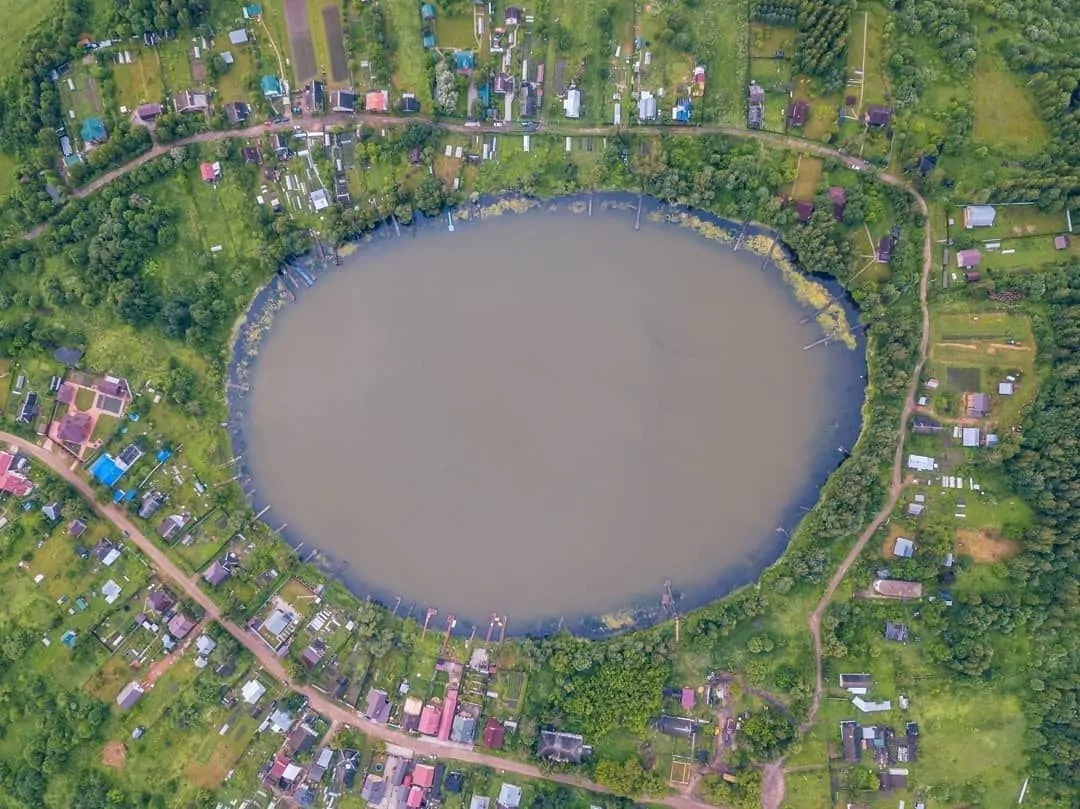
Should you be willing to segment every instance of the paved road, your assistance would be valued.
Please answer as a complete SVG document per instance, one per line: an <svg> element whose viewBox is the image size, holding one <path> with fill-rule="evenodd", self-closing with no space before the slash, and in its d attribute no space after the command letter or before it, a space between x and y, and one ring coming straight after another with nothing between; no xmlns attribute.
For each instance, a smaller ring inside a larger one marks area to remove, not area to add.
<svg viewBox="0 0 1080 809"><path fill-rule="evenodd" d="M217 604L197 586L198 576L188 576L159 548L136 527L125 511L112 504L99 504L89 483L70 467L70 457L52 453L18 436L0 431L0 441L13 445L66 480L85 498L95 511L118 529L151 560L161 578L166 579L204 609L208 618L215 620L255 656L266 672L281 682L289 685L288 673L276 655L251 632L225 618ZM308 698L313 709L324 715L335 725L355 727L371 737L414 750L417 754L487 766L499 771L558 782L604 793L609 790L586 779L560 774L544 773L534 765L495 756L465 746L412 736L363 719L358 713L311 687L289 686ZM708 804L682 796L673 795L654 802L678 809L715 809Z"/></svg>

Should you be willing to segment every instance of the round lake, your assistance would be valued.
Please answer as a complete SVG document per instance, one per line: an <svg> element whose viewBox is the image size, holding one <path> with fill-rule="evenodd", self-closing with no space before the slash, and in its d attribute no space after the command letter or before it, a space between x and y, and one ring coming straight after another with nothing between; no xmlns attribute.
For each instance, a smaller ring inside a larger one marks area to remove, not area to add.
<svg viewBox="0 0 1080 809"><path fill-rule="evenodd" d="M657 603L666 579L693 604L753 579L783 548L779 525L791 528L858 431L864 366L861 354L836 345L802 350L822 335L773 268L763 273L760 257L719 245L675 226L646 223L635 233L632 215L573 216L548 212L509 217L447 233L382 241L366 246L280 314L255 366L244 443L259 505L272 505L271 524L288 523L290 536L346 565L345 578L363 592L425 605L486 626L491 612L507 613L519 631L544 619L605 613L636 603Z"/></svg>

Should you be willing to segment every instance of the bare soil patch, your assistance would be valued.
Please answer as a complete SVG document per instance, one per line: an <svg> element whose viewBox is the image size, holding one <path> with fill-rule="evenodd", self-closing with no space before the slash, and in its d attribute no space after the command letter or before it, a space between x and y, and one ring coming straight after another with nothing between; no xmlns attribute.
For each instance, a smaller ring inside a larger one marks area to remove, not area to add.
<svg viewBox="0 0 1080 809"><path fill-rule="evenodd" d="M317 76L317 65L314 44L310 33L306 0L285 0L284 7L286 27L293 58L293 66L297 82L304 84Z"/></svg>
<svg viewBox="0 0 1080 809"><path fill-rule="evenodd" d="M977 563L995 563L1014 556L1019 552L1020 548L1016 541L1002 538L985 529L959 529L957 533L957 553L970 557Z"/></svg>
<svg viewBox="0 0 1080 809"><path fill-rule="evenodd" d="M325 33L330 54L330 62L331 76L334 83L345 82L349 77L347 56L345 51L341 12L337 5L322 8L322 14Z"/></svg>
<svg viewBox="0 0 1080 809"><path fill-rule="evenodd" d="M102 757L102 762L104 766L117 770L123 770L126 762L126 747L122 742L116 741L109 741L104 747Z"/></svg>

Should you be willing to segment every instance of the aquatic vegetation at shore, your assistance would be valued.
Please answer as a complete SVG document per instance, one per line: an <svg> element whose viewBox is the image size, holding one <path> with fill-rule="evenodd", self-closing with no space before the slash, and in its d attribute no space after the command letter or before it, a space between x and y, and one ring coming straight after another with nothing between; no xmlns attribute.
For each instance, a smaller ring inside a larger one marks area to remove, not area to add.
<svg viewBox="0 0 1080 809"><path fill-rule="evenodd" d="M841 342L850 349L856 349L857 343L842 304L833 297L823 285L799 271L776 240L770 236L755 234L744 239L743 248L762 256L768 256L778 268L784 281L790 286L799 301L816 309L815 319L826 335ZM655 212L649 216L657 221L667 221L695 231L706 238L724 243L730 243L736 240L732 232L715 223L687 213L673 214L662 214Z"/></svg>

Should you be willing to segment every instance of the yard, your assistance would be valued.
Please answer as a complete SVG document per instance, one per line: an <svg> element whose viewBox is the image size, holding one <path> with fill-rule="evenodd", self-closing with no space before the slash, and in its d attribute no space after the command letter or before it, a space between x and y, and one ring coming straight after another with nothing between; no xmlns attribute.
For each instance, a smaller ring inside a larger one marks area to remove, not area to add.
<svg viewBox="0 0 1080 809"><path fill-rule="evenodd" d="M112 64L110 68L116 87L118 104L127 107L129 111L137 108L141 104L160 101L164 98L164 87L157 55L152 49L134 47L128 50L134 58L133 64Z"/></svg>
<svg viewBox="0 0 1080 809"><path fill-rule="evenodd" d="M392 58L394 72L392 82L397 91L414 93L423 100L429 97L430 89L426 65L429 58L422 45L420 33L421 23L418 4L411 0L387 0L384 6L387 16L388 25L394 38L395 48Z"/></svg>
<svg viewBox="0 0 1080 809"><path fill-rule="evenodd" d="M821 178L823 169L823 161L819 158L800 156L799 161L797 175L793 185L791 195L795 200L812 201L816 195L818 184Z"/></svg>
<svg viewBox="0 0 1080 809"><path fill-rule="evenodd" d="M804 100L810 102L810 112L808 121L802 129L802 135L808 139L821 141L826 140L831 133L837 130L837 111L844 99L840 96L818 96L812 89L810 81L805 77L800 77L795 78L793 99L798 100Z"/></svg>
<svg viewBox="0 0 1080 809"><path fill-rule="evenodd" d="M792 27L781 27L755 22L749 24L749 54L751 58L757 58L772 59L782 52L785 58L789 59L794 55L795 49L796 29Z"/></svg>
<svg viewBox="0 0 1080 809"><path fill-rule="evenodd" d="M1031 97L1023 88L993 47L986 46L980 49L973 82L974 98L974 140L1017 156L1040 154L1048 142L1048 133Z"/></svg>
<svg viewBox="0 0 1080 809"><path fill-rule="evenodd" d="M888 88L884 61L883 30L889 18L889 12L880 4L873 2L852 15L852 27L847 60L849 86L846 92L857 97L856 111L861 115L868 105L888 103Z"/></svg>

